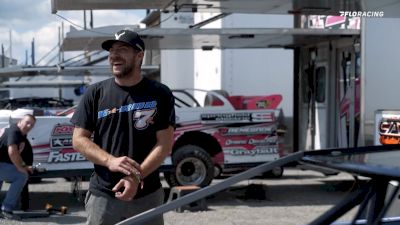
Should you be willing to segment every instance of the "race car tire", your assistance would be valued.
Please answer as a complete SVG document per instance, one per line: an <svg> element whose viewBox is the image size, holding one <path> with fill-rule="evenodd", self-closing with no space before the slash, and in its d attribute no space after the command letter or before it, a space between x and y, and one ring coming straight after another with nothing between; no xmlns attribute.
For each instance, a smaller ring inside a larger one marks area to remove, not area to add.
<svg viewBox="0 0 400 225"><path fill-rule="evenodd" d="M176 186L180 186L195 185L202 187L208 186L212 181L214 177L214 166L211 158L209 154L202 148L198 146L192 145L184 145L175 151L172 156L172 159L174 167L172 171L168 171L164 172L164 177L166 181L170 187Z"/></svg>
<svg viewBox="0 0 400 225"><path fill-rule="evenodd" d="M269 178L278 178L282 177L284 170L284 168L282 167L276 167L274 168L270 171L263 173L262 177Z"/></svg>
<svg viewBox="0 0 400 225"><path fill-rule="evenodd" d="M221 166L217 165L214 165L214 178L221 178L222 176L222 170Z"/></svg>

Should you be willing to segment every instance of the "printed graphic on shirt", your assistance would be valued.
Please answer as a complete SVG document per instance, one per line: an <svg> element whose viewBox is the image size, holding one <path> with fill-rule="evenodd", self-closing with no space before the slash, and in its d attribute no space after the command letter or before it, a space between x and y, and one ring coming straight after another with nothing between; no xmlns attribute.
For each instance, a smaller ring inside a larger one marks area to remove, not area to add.
<svg viewBox="0 0 400 225"><path fill-rule="evenodd" d="M140 130L144 129L148 127L148 125L153 123L153 117L155 116L157 103L156 101L151 101L147 102L143 102L133 103L126 105L120 106L119 108L115 108L102 110L98 112L98 119L100 119L108 116L112 114L121 113L123 113L133 111L133 120L135 120L136 121L134 125L136 129Z"/></svg>

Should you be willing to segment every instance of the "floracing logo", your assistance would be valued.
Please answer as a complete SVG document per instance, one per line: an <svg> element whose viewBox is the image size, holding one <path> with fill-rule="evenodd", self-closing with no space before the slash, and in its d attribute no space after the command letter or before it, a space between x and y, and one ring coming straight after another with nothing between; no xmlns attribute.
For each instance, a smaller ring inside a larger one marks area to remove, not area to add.
<svg viewBox="0 0 400 225"><path fill-rule="evenodd" d="M347 17L374 17L376 18L385 16L383 11L339 11L340 15L340 16Z"/></svg>

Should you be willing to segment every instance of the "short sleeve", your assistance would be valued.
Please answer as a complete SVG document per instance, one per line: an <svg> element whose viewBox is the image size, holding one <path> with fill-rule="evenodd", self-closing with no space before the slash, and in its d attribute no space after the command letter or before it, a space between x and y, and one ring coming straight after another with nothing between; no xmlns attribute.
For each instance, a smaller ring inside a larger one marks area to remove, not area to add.
<svg viewBox="0 0 400 225"><path fill-rule="evenodd" d="M97 118L96 111L95 112L96 104L97 104L94 100L95 92L95 88L92 86L90 86L82 97L70 121L70 122L76 126L78 126L87 130L92 131L94 130Z"/></svg>
<svg viewBox="0 0 400 225"><path fill-rule="evenodd" d="M158 109L158 115L156 127L156 130L162 130L168 128L171 124L171 126L175 127L175 109L174 107L175 99L171 91L167 88L166 87L165 93L161 97L160 107Z"/></svg>
<svg viewBox="0 0 400 225"><path fill-rule="evenodd" d="M18 129L9 128L9 133L7 139L7 146L14 145L12 144L18 145L24 141L24 139L21 133Z"/></svg>

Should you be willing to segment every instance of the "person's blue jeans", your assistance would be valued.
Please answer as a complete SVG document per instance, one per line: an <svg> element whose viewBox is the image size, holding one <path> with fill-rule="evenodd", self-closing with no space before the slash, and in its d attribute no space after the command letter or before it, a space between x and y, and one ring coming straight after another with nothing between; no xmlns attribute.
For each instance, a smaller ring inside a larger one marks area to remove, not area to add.
<svg viewBox="0 0 400 225"><path fill-rule="evenodd" d="M5 211L11 211L15 209L18 203L18 201L20 197L21 192L26 183L28 179L27 175L18 171L16 167L13 164L0 162L0 188L1 190L2 183L5 181L11 184L6 194L6 196L2 204L1 209Z"/></svg>

